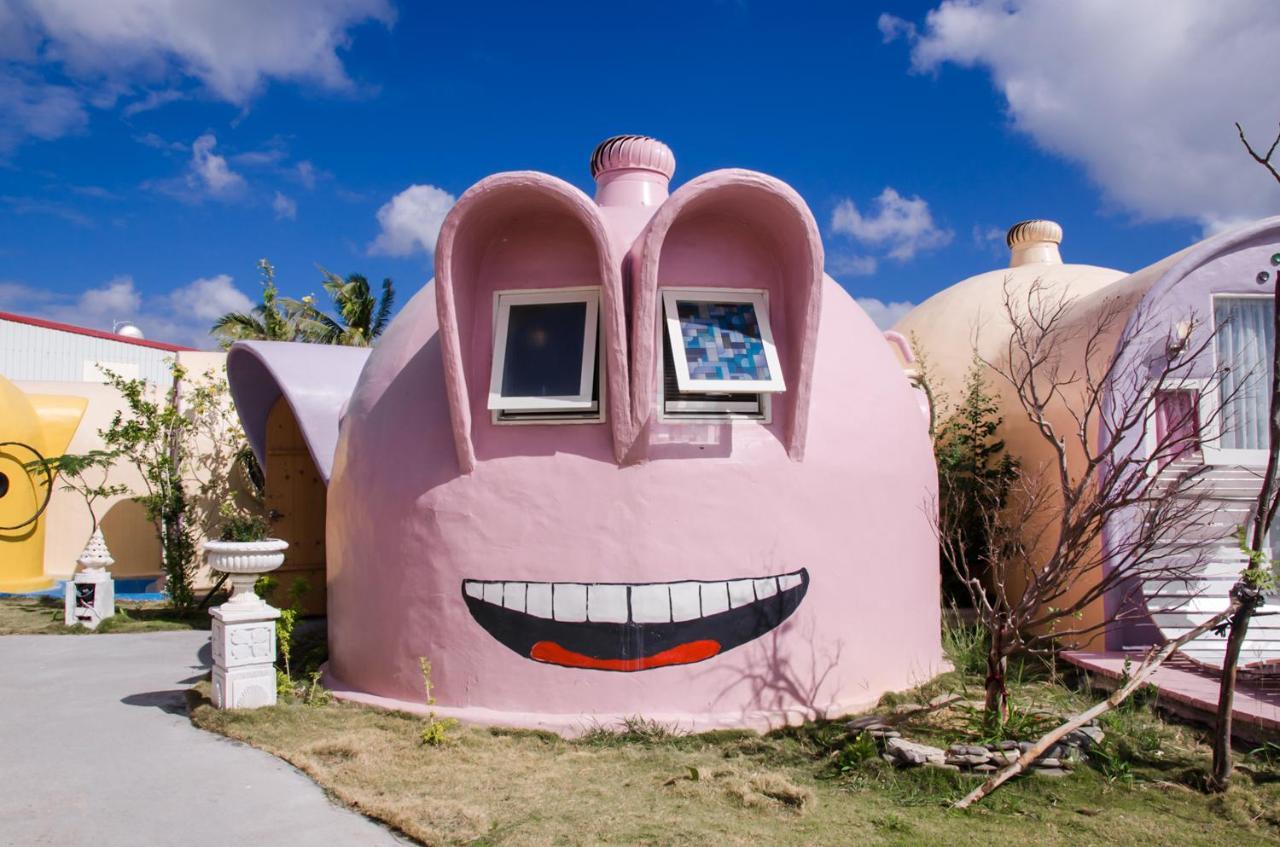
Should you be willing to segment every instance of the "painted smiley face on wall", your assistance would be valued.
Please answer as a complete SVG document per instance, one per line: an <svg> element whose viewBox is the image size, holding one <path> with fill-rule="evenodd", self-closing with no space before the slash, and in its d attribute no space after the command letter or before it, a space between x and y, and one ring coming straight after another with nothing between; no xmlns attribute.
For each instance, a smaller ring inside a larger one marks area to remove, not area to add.
<svg viewBox="0 0 1280 847"><path fill-rule="evenodd" d="M809 576L805 569L776 576L718 581L686 581L662 583L565 583L464 580L462 593L472 617L494 638L520 655L539 662L573 668L621 672L631 672L703 661L745 644L776 628L798 608L808 590Z"/></svg>

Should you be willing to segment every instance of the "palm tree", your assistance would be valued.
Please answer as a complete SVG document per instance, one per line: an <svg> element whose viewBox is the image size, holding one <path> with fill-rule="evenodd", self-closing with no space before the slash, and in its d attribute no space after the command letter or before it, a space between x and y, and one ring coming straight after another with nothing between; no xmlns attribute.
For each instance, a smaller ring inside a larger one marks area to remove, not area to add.
<svg viewBox="0 0 1280 847"><path fill-rule="evenodd" d="M217 319L211 329L211 333L224 349L239 340L258 340L289 341L297 339L298 330L288 311L290 301L284 299L285 309L277 305L278 291L275 282L275 269L265 257L257 263L262 280L263 292L261 302L249 312L230 312Z"/></svg>
<svg viewBox="0 0 1280 847"><path fill-rule="evenodd" d="M286 308L300 340L349 346L370 346L389 324L394 301L393 281L389 278L383 280L380 296L375 295L366 277L357 273L350 274L344 279L321 267L324 288L333 302L337 312L336 318L316 307L314 296L286 301Z"/></svg>

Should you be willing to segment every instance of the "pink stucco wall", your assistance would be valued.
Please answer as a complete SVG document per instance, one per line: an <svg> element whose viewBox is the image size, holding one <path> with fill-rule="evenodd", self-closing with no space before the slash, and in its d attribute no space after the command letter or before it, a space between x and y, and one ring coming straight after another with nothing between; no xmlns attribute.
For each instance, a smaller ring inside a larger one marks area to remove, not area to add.
<svg viewBox="0 0 1280 847"><path fill-rule="evenodd" d="M422 703L419 657L431 659L438 712L483 721L573 729L586 721L638 714L687 726L762 725L855 707L928 678L940 669L937 553L929 519L936 483L930 443L914 396L883 337L849 295L822 274L822 249L811 214L794 192L764 175L728 170L701 177L666 199L665 179L644 203L602 207L558 179L528 172L492 177L462 197L442 230L436 278L408 303L370 357L343 420L328 500L330 683L350 696L401 706ZM463 579L598 583L644 583L760 577L808 569L808 592L792 616L759 638L699 662L626 673L546 665L508 649L474 620L461 593ZM657 423L654 361L661 286L692 285L766 289L789 391L775 398L772 423ZM609 421L604 424L494 426L485 407L494 289L601 284Z"/></svg>

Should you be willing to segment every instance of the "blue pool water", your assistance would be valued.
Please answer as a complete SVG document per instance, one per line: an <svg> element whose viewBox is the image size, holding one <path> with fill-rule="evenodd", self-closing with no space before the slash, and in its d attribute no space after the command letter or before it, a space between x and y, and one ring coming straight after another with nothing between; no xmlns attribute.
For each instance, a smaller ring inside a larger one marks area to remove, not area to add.
<svg viewBox="0 0 1280 847"><path fill-rule="evenodd" d="M115 590L115 599L120 600L147 601L163 601L168 599L168 595L164 591L155 590L157 580L146 578L124 578L114 580ZM59 598L64 596L64 590L65 581L59 581L58 585L42 591L22 593L8 593L0 592L0 596L19 596L36 597L45 596Z"/></svg>

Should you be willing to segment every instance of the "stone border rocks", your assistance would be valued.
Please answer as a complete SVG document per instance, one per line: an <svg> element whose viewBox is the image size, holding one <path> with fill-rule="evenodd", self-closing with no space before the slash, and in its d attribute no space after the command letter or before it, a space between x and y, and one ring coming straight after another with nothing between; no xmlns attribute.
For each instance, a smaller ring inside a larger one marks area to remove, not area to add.
<svg viewBox="0 0 1280 847"><path fill-rule="evenodd" d="M985 776L1014 763L1020 755L1032 747L1032 741L1007 740L988 744L953 744L945 749L909 740L885 716L870 715L850 720L845 727L856 736L865 732L876 744L882 759L899 767L908 768L925 766ZM1049 749L1029 767L1029 773L1047 777L1067 776L1085 758L1089 749L1102 742L1105 734L1095 721L1069 734Z"/></svg>

